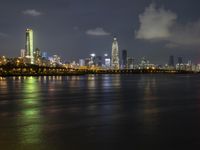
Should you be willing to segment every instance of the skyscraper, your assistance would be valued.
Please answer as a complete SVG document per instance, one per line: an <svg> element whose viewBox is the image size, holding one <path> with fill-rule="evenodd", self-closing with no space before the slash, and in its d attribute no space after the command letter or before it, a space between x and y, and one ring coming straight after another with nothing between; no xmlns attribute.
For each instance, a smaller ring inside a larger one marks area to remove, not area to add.
<svg viewBox="0 0 200 150"><path fill-rule="evenodd" d="M118 38L114 37L114 40L112 44L112 56L111 65L113 69L119 69L119 49L117 39Z"/></svg>
<svg viewBox="0 0 200 150"><path fill-rule="evenodd" d="M104 66L106 69L110 69L111 65L111 59L108 55L107 52L105 55L104 53L104 57L103 60L104 58L103 64L104 62Z"/></svg>
<svg viewBox="0 0 200 150"><path fill-rule="evenodd" d="M174 67L174 56L172 55L170 56L169 57L169 64L167 64L171 67Z"/></svg>
<svg viewBox="0 0 200 150"><path fill-rule="evenodd" d="M128 59L127 57L127 68L129 69L133 69L134 67L134 58L133 57L129 57Z"/></svg>
<svg viewBox="0 0 200 150"><path fill-rule="evenodd" d="M127 67L127 50L123 50L122 53L122 69L128 68Z"/></svg>
<svg viewBox="0 0 200 150"><path fill-rule="evenodd" d="M178 64L183 64L183 58L182 57L178 57L177 60Z"/></svg>
<svg viewBox="0 0 200 150"><path fill-rule="evenodd" d="M27 29L26 32L26 43L25 47L26 51L26 57L28 58L29 62L29 63L34 64L33 48L33 30L31 29Z"/></svg>

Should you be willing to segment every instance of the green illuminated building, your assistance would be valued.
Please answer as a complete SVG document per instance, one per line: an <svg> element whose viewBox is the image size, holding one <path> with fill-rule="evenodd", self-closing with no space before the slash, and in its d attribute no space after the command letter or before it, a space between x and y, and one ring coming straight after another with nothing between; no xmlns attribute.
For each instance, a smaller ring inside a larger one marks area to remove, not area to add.
<svg viewBox="0 0 200 150"><path fill-rule="evenodd" d="M33 48L33 30L31 29L27 29L26 32L26 47L25 45L26 51L26 57L28 58L29 62L29 63L34 64Z"/></svg>

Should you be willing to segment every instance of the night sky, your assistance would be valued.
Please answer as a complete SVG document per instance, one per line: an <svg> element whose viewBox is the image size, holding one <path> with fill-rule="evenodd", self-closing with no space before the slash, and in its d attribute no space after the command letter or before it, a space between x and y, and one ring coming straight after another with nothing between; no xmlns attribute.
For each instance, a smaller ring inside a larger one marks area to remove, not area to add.
<svg viewBox="0 0 200 150"><path fill-rule="evenodd" d="M25 45L25 32L26 28L32 28L34 31L34 48L38 47L43 51L47 51L49 55L58 54L62 56L65 60L70 60L88 57L91 52L101 56L105 53L111 53L111 47L113 36L117 36L119 44L120 50L124 49L128 49L128 55L134 57L138 61L142 56L146 56L152 63L159 63L163 64L168 62L169 55L179 56L183 56L185 63L189 58L195 63L200 63L200 0L122 0L48 0L0 0L0 55L15 56L20 56L20 49L24 49Z"/></svg>

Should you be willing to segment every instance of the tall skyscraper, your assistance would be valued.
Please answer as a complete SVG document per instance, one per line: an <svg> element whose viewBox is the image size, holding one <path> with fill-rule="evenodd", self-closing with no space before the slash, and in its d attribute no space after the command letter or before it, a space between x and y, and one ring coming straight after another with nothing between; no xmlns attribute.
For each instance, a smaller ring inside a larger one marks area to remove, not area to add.
<svg viewBox="0 0 200 150"><path fill-rule="evenodd" d="M171 67L174 67L174 56L172 55L170 56L169 57L169 64L167 64Z"/></svg>
<svg viewBox="0 0 200 150"><path fill-rule="evenodd" d="M122 53L122 69L128 68L127 67L127 50L123 50Z"/></svg>
<svg viewBox="0 0 200 150"><path fill-rule="evenodd" d="M119 69L119 49L117 39L118 38L114 37L114 40L112 44L112 56L111 65L113 69Z"/></svg>
<svg viewBox="0 0 200 150"><path fill-rule="evenodd" d="M29 63L34 64L33 48L33 30L31 29L27 29L26 32L26 43L25 47L26 51L26 56L29 60Z"/></svg>

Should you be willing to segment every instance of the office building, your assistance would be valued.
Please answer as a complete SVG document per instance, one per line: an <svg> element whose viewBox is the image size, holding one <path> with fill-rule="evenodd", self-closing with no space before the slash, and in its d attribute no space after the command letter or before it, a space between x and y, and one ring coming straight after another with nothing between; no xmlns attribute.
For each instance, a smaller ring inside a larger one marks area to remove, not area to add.
<svg viewBox="0 0 200 150"><path fill-rule="evenodd" d="M61 57L57 55L53 55L53 58L52 56L54 64L58 65L61 64Z"/></svg>
<svg viewBox="0 0 200 150"><path fill-rule="evenodd" d="M42 52L42 58L47 59L48 59L47 52Z"/></svg>
<svg viewBox="0 0 200 150"><path fill-rule="evenodd" d="M114 40L112 44L112 54L111 63L111 67L114 69L119 69L119 49L117 39L118 38L114 37Z"/></svg>
<svg viewBox="0 0 200 150"><path fill-rule="evenodd" d="M177 58L178 64L183 64L183 58L182 57L179 57Z"/></svg>
<svg viewBox="0 0 200 150"><path fill-rule="evenodd" d="M21 53L20 51L21 55L20 53L21 58L24 58L26 55L26 50L25 49L21 49Z"/></svg>
<svg viewBox="0 0 200 150"><path fill-rule="evenodd" d="M33 30L31 29L27 29L26 32L26 43L25 47L26 51L26 56L28 59L28 63L34 64L33 48Z"/></svg>
<svg viewBox="0 0 200 150"><path fill-rule="evenodd" d="M36 48L34 52L34 58L36 59L41 58L41 53L40 49Z"/></svg>
<svg viewBox="0 0 200 150"><path fill-rule="evenodd" d="M126 69L127 67L127 50L122 50L122 69Z"/></svg>
<svg viewBox="0 0 200 150"><path fill-rule="evenodd" d="M172 55L170 56L169 57L169 61L168 66L170 67L174 67L174 56Z"/></svg>
<svg viewBox="0 0 200 150"><path fill-rule="evenodd" d="M128 69L133 69L134 67L134 58L133 57L129 57L128 59L127 57L127 65Z"/></svg>
<svg viewBox="0 0 200 150"><path fill-rule="evenodd" d="M80 67L85 66L85 60L83 59L79 59L79 66L82 66Z"/></svg>

